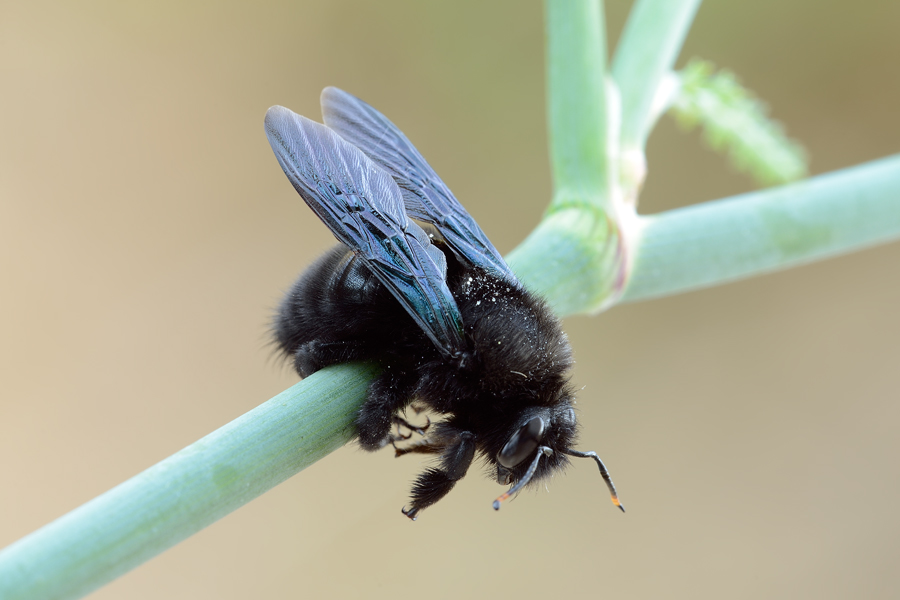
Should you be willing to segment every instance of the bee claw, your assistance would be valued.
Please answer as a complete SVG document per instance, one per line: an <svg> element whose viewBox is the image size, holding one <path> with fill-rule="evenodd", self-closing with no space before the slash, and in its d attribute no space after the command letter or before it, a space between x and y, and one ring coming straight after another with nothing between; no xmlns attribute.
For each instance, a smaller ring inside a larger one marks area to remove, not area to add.
<svg viewBox="0 0 900 600"><path fill-rule="evenodd" d="M394 423L398 425L398 435L399 433L399 427L402 426L410 431L418 434L424 437L426 433L426 430L430 427L431 423L430 419L426 415L427 423L421 427L415 426L411 424L401 417L397 416L393 416ZM402 439L408 439L407 437Z"/></svg>

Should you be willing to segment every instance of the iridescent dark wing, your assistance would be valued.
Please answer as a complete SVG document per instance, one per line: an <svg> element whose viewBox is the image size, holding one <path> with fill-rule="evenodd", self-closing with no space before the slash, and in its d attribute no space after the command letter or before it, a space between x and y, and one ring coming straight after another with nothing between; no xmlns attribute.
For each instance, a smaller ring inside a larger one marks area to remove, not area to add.
<svg viewBox="0 0 900 600"><path fill-rule="evenodd" d="M392 177L356 148L327 127L298 115L283 107L276 106L269 109L265 121L266 133L280 165L299 194L339 240L353 250L391 292L441 351L449 356L463 347L462 322L458 308L446 282L446 258L430 241L427 234L406 215L400 190Z"/></svg>
<svg viewBox="0 0 900 600"><path fill-rule="evenodd" d="M337 88L329 87L323 90L321 100L324 123L359 149L394 178L401 190L407 213L413 218L433 224L438 230L456 254L472 265L481 267L510 282L518 282L514 274L484 233L405 135L381 113L363 101Z"/></svg>

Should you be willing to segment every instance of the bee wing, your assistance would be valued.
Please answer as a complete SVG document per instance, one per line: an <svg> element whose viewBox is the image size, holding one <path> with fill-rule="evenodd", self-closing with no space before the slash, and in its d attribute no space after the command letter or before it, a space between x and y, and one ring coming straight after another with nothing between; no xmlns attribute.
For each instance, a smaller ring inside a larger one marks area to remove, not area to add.
<svg viewBox="0 0 900 600"><path fill-rule="evenodd" d="M322 91L321 102L325 124L359 149L394 178L401 190L407 213L412 217L432 224L436 227L455 253L473 265L481 267L510 282L518 282L514 274L484 233L405 135L387 118L371 106L350 94L334 87L327 87Z"/></svg>
<svg viewBox="0 0 900 600"><path fill-rule="evenodd" d="M427 234L407 217L399 188L393 179L359 150L327 127L298 115L283 107L275 106L268 110L265 121L266 133L280 165L299 194L339 240L361 257L380 281L386 286L439 349L448 355L463 347L462 322L459 310L446 282L446 258L430 241Z"/></svg>

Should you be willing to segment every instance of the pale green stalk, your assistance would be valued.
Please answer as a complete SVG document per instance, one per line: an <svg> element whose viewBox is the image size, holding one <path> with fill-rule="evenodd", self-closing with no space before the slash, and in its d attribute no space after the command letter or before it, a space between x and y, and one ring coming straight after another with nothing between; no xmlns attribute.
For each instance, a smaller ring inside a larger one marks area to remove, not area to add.
<svg viewBox="0 0 900 600"><path fill-rule="evenodd" d="M690 128L698 124L702 125L704 137L713 149L727 154L733 166L749 174L762 186L791 183L807 176L808 170L806 153L801 145L787 136L782 125L767 115L768 109L751 91L741 85L736 76L727 70L716 71L711 62L693 59L684 69L670 76L678 85L669 111L683 127Z"/></svg>
<svg viewBox="0 0 900 600"><path fill-rule="evenodd" d="M620 212L633 211L647 172L646 156L644 149L647 138L657 119L671 98L666 97L674 92L678 82L670 75L701 0L636 0L613 58L612 72L621 105L620 130L615 138L614 183L615 196Z"/></svg>
<svg viewBox="0 0 900 600"><path fill-rule="evenodd" d="M545 13L547 32L547 92L550 159L554 188L551 210L570 204L604 206L608 201L608 184L606 148L607 128L605 81L606 70L605 31L602 3L597 0L547 0Z"/></svg>
<svg viewBox="0 0 900 600"><path fill-rule="evenodd" d="M553 197L546 217L538 226L508 257L509 263L526 286L536 290L552 290L553 308L561 313L580 312L589 307L599 307L610 295L610 281L615 281L620 265L614 250L620 242L616 225L607 216L611 210L611 201L607 147L606 45L602 3L597 0L546 0L547 50L547 94L550 161L554 185Z"/></svg>
<svg viewBox="0 0 900 600"><path fill-rule="evenodd" d="M635 301L688 291L797 265L860 249L900 238L900 154L822 175L796 183L715 201L697 204L641 218L641 229L633 271L622 301Z"/></svg>
<svg viewBox="0 0 900 600"><path fill-rule="evenodd" d="M163 461L0 551L0 597L4 600L32 600L77 598L107 583L223 517L348 442L355 434L354 418L376 369L359 364L331 367L317 373Z"/></svg>
<svg viewBox="0 0 900 600"><path fill-rule="evenodd" d="M614 56L612 72L620 93L622 108L620 139L623 151L627 152L634 149L642 150L653 124L654 100L664 78L672 69L701 0L637 0L630 14Z"/></svg>

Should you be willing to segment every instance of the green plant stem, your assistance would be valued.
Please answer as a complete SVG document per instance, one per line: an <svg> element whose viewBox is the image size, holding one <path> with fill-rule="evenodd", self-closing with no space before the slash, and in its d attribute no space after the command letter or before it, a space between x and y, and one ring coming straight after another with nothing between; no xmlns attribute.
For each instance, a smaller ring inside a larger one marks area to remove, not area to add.
<svg viewBox="0 0 900 600"><path fill-rule="evenodd" d="M602 3L598 0L546 0L548 124L551 166L554 184L554 195L550 210L573 203L603 206L609 201L606 143L607 138L605 80L606 65L605 34Z"/></svg>
<svg viewBox="0 0 900 600"><path fill-rule="evenodd" d="M508 257L509 263L526 286L542 293L560 315L597 310L611 296L610 283L618 280L616 273L620 271L619 256L615 251L619 243L619 230L611 218L613 197L608 165L605 30L602 3L598 0L547 0L545 4L547 36L547 93L550 158L554 184L554 193L546 218Z"/></svg>
<svg viewBox="0 0 900 600"><path fill-rule="evenodd" d="M844 253L900 238L900 154L823 175L793 184L695 205L641 218L641 229L632 273L621 301L634 301L663 296L723 283Z"/></svg>
<svg viewBox="0 0 900 600"><path fill-rule="evenodd" d="M673 67L701 0L638 0L631 11L613 60L612 69L613 77L618 86L622 105L621 124L621 151L642 150L653 124L653 102L663 78Z"/></svg>
<svg viewBox="0 0 900 600"><path fill-rule="evenodd" d="M332 367L322 370L156 465L0 551L0 598L30 600L77 598L105 584L193 534L275 486L349 441L355 433L354 419L376 368L358 364Z"/></svg>
<svg viewBox="0 0 900 600"><path fill-rule="evenodd" d="M787 137L781 124L769 117L767 107L749 90L742 86L734 74L726 70L717 71L711 62L693 59L682 71L670 75L680 82L670 108L670 114L686 129L702 124L704 137L713 150L726 155L734 167L751 175L761 187L798 181L808 175L807 157L802 145Z"/></svg>
<svg viewBox="0 0 900 600"><path fill-rule="evenodd" d="M600 210L588 205L579 209L569 208L550 213L526 239L507 256L508 263L526 288L540 294L559 316L595 312L602 308L620 281L619 275L622 256L617 250L620 239L617 225Z"/></svg>

